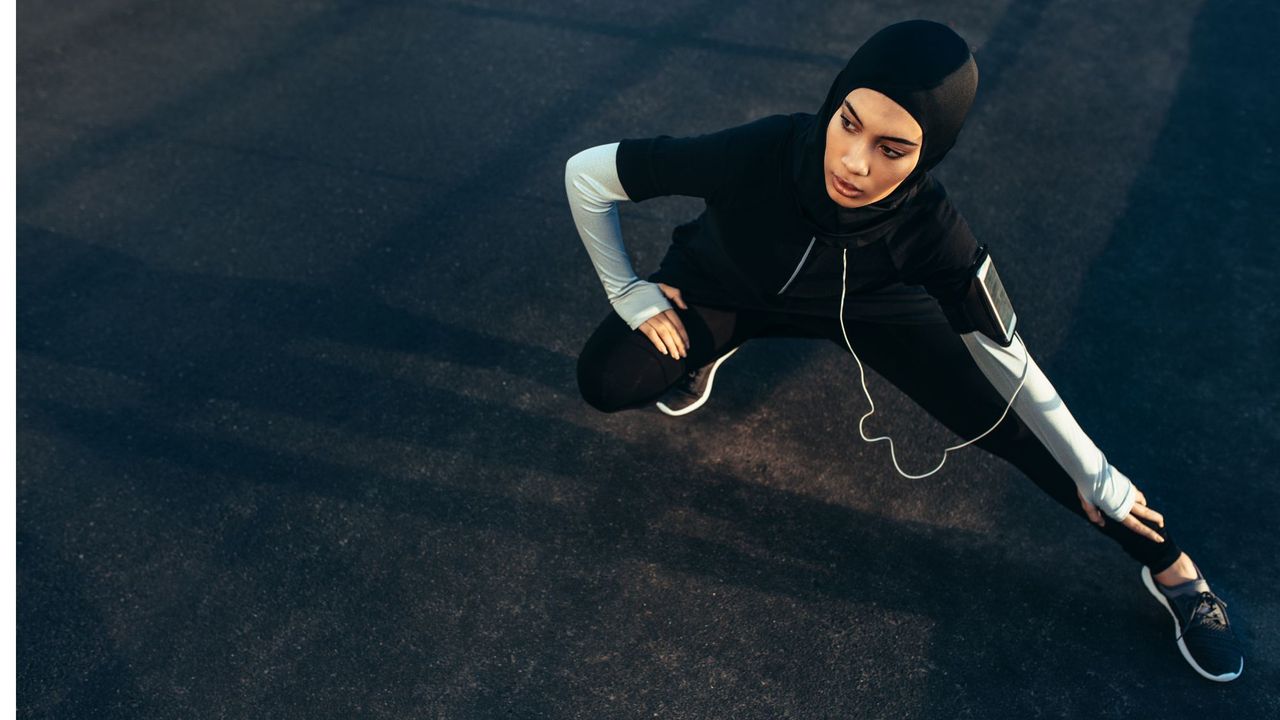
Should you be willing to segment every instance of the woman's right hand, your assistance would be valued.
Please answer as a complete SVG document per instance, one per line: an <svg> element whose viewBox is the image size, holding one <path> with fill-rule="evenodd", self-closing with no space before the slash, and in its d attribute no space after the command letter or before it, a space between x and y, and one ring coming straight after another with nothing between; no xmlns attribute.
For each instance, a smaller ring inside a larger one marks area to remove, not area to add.
<svg viewBox="0 0 1280 720"><path fill-rule="evenodd" d="M1157 543L1163 543L1164 539L1153 529L1139 520L1139 518L1149 521L1160 528L1164 528L1164 519L1162 514L1147 506L1145 496L1135 485L1133 489L1136 494L1136 498L1129 512L1121 523L1124 527ZM1085 498L1078 489L1077 494L1085 513L1089 520L1100 527L1105 527L1105 518L1099 509Z"/></svg>
<svg viewBox="0 0 1280 720"><path fill-rule="evenodd" d="M660 351L677 359L687 357L689 344L688 335L675 309L668 309L645 321L638 329L643 332ZM661 283L656 283L664 295L677 306L685 310L689 309L682 299L680 289Z"/></svg>

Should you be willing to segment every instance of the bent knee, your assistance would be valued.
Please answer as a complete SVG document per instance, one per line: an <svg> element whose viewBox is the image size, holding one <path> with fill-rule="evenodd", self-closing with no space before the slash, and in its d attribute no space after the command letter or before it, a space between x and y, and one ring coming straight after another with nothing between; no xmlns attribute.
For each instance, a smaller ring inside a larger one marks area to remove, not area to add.
<svg viewBox="0 0 1280 720"><path fill-rule="evenodd" d="M642 406L647 399L636 394L642 384L634 377L621 377L615 372L611 372L608 365L592 361L588 354L580 356L577 365L577 380L580 393L585 401L594 408L602 412L611 413Z"/></svg>

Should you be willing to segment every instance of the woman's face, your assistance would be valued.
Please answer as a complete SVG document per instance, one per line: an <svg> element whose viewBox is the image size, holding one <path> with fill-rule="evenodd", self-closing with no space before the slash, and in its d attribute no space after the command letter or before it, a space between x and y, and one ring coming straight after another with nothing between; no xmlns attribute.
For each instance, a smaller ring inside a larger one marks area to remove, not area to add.
<svg viewBox="0 0 1280 720"><path fill-rule="evenodd" d="M824 166L827 192L833 201L846 208L856 208L871 204L889 195L912 171L918 163L923 131L917 121L902 107L880 92L866 88L856 88L846 97L844 102L830 120L827 130Z"/></svg>

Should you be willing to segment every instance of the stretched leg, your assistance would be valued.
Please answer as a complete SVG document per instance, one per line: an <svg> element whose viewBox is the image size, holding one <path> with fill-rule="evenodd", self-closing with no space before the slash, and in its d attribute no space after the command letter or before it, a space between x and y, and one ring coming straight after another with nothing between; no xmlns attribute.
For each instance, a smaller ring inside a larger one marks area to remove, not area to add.
<svg viewBox="0 0 1280 720"><path fill-rule="evenodd" d="M1006 402L986 378L961 339L944 323L914 325L861 322L846 324L854 349L865 362L900 388L939 420L966 439L984 432L1004 410ZM1111 520L1104 527L1088 524L1117 542L1131 557L1143 564L1142 581L1150 593L1168 610L1174 621L1174 638L1184 658L1200 675L1215 681L1233 681L1243 671L1243 653L1226 613L1226 605L1210 589L1204 577L1163 528L1153 528L1165 542L1152 541ZM1077 497L1074 482L1025 423L1011 411L994 431L975 444L1013 463L1050 496L1076 515L1086 517ZM842 334L831 337L844 349L845 345ZM832 322L838 334L839 321Z"/></svg>
<svg viewBox="0 0 1280 720"><path fill-rule="evenodd" d="M984 375L955 331L947 323L907 324L849 321L845 323L851 345L862 361L899 388L939 421L966 440L986 431L999 418L1007 403ZM1011 463L1067 510L1087 520L1078 498L1075 483L1025 423L1011 410L997 428L975 444ZM1165 528L1154 528L1165 540L1162 544L1149 540L1113 521L1101 528L1089 524L1118 543L1133 558L1148 567L1154 575L1172 566L1182 553ZM832 340L848 353L838 322L833 321Z"/></svg>
<svg viewBox="0 0 1280 720"><path fill-rule="evenodd" d="M661 353L641 331L632 329L611 309L587 341L578 359L577 377L580 390L585 400L599 411L610 412L649 406L690 370L707 365L752 337L765 321L761 313L689 304L687 310L675 308L689 335L688 357L677 359Z"/></svg>

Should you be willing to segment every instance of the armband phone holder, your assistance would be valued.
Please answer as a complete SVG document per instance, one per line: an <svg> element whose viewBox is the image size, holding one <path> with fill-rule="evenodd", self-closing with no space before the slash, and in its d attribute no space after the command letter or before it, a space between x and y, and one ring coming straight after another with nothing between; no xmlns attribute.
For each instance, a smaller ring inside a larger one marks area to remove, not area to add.
<svg viewBox="0 0 1280 720"><path fill-rule="evenodd" d="M1016 322L1016 315L998 275L986 245L979 246L970 274L970 283L963 303L964 313L974 327L1004 347L1009 347L1013 341Z"/></svg>

